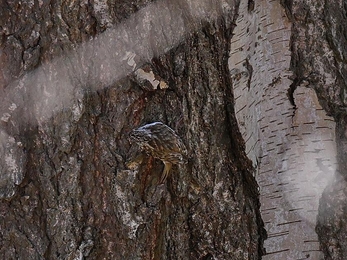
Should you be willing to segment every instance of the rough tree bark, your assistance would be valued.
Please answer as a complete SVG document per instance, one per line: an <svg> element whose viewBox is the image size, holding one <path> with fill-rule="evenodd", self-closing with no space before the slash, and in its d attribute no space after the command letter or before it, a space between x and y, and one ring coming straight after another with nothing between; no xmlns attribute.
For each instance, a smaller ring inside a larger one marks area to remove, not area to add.
<svg viewBox="0 0 347 260"><path fill-rule="evenodd" d="M260 259L262 252L262 242L265 236L260 215L257 185L252 175L253 168L244 151L244 142L239 132L233 108L233 94L228 68L230 41L237 14L238 2L192 1L130 1L44 1L20 2L4 1L2 5L2 86L3 90L1 134L3 151L1 193L1 255L9 259ZM188 164L181 166L174 166L165 184L159 185L158 181L163 167L161 162L147 155L138 156L138 148L129 144L128 135L133 128L154 121L161 121L172 127L182 139L188 150Z"/></svg>
<svg viewBox="0 0 347 260"><path fill-rule="evenodd" d="M100 0L88 1L17 1L3 0L0 5L1 45L0 66L0 255L6 259L341 259L347 254L346 233L347 116L346 111L347 4L344 0L323 1L280 0L264 1L241 0L113 1ZM162 162L141 152L137 146L129 142L128 135L132 129L153 121L161 121L172 127L182 139L188 149L188 164L174 166L165 184L159 184Z"/></svg>

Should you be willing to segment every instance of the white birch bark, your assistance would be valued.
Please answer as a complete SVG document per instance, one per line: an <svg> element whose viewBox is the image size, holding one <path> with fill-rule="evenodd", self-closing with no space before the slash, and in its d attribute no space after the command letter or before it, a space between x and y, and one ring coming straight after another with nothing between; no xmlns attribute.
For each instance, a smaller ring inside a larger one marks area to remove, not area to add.
<svg viewBox="0 0 347 260"><path fill-rule="evenodd" d="M315 229L319 200L323 191L336 168L335 123L333 119L327 115L320 105L314 90L304 82L295 89L290 88L294 80L291 70L291 41L292 25L279 1L256 1L254 9L250 8L248 1L242 0L240 6L239 16L232 41L229 63L232 78L235 97L235 109L238 123L246 144L246 152L256 168L256 178L260 188L261 211L268 237L264 244L267 254L262 258L267 260L288 259L321 259L322 255Z"/></svg>

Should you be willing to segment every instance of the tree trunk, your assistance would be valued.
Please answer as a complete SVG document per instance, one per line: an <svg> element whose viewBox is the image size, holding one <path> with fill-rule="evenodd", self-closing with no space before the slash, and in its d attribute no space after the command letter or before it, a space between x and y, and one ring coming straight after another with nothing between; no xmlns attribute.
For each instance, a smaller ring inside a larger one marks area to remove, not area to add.
<svg viewBox="0 0 347 260"><path fill-rule="evenodd" d="M346 78L347 32L346 21L347 5L342 1L257 1L247 0L105 1L42 1L22 2L5 0L0 5L1 42L0 105L0 252L4 259L321 259L342 259L347 254L346 233L346 188L347 154ZM187 148L186 163L173 165L166 181L161 185L160 178L165 165L128 138L133 129L159 120L174 130Z"/></svg>
<svg viewBox="0 0 347 260"><path fill-rule="evenodd" d="M241 131L246 141L246 152L257 168L257 180L259 184L262 215L269 238L264 242L267 253L262 259L324 259L344 259L345 244L344 211L338 210L344 203L344 190L346 186L344 179L346 168L344 141L345 137L345 101L344 94L346 83L344 78L346 67L345 57L346 53L345 22L346 5L340 1L281 1L282 6L276 1L261 1L253 5L249 0L239 12L245 14L239 16L235 36L240 28L239 35L231 45L231 69L234 79L235 104L236 112ZM237 41L246 32L245 41Z"/></svg>
<svg viewBox="0 0 347 260"><path fill-rule="evenodd" d="M230 69L233 82L236 115L242 135L246 143L246 153L257 169L256 178L260 188L261 211L268 237L264 245L267 253L262 259L344 259L346 247L345 238L345 210L340 210L345 203L346 147L345 123L346 55L346 4L341 1L248 1L241 1L238 18L231 47Z"/></svg>
<svg viewBox="0 0 347 260"><path fill-rule="evenodd" d="M2 161L1 206L1 254L8 259L259 259L262 253L263 227L259 209L257 185L252 175L253 168L244 151L244 143L238 129L233 106L233 93L228 70L228 55L238 4L232 1L226 3L171 1L114 3L97 1L87 4L83 1L41 2L26 5L7 1L2 8L4 14L3 55L6 65L2 72L4 89L2 130L3 152L7 157ZM183 141L188 150L187 163L183 165L174 165L166 182L160 185L159 180L163 167L162 162L141 151L139 147L129 144L129 132L142 125L158 120L170 126Z"/></svg>

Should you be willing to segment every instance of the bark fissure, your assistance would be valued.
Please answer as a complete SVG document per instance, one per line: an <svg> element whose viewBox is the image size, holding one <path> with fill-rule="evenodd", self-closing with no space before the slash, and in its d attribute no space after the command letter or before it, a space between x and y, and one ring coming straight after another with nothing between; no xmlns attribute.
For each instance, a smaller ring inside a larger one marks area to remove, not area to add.
<svg viewBox="0 0 347 260"><path fill-rule="evenodd" d="M34 133L40 138L35 142L48 144L41 147L44 152L40 161L31 167L40 171L40 179L35 190L28 189L28 184L35 181L34 176L29 177L21 189L26 188L28 193L35 192L46 194L38 199L46 201L38 212L48 211L50 215L43 215L46 224L47 244L43 254L45 258L59 259L68 256L73 258L81 255L93 259L103 257L121 259L131 259L135 257L168 259L197 257L201 259L215 257L222 259L254 259L260 257L261 240L257 234L261 221L258 214L257 194L246 190L256 189L256 183L251 181L251 165L245 167L237 157L243 151L232 108L232 97L227 97L228 82L227 57L231 30L225 19L221 19L211 26L207 22L203 34L196 32L182 44L187 55L176 74L171 73L174 67L172 56L181 55L182 48L152 60L153 72L168 83L169 89L163 90L157 89L150 93L145 89L130 90L137 87L136 81L126 79L104 91L84 93L75 109L72 121L58 113L54 115L53 124L64 124L51 130L50 123L44 123L43 132ZM161 120L170 124L180 133L190 149L195 149L186 167L174 167L166 185L157 186L157 177L162 170L161 163L148 156L138 155L135 148L135 159L130 170L125 167L126 162L131 165L127 136L132 128L154 120ZM231 243L233 230L230 226L230 216L243 214L230 211L228 204L235 208L238 203L251 204L244 210L252 212L240 228L245 231L245 243ZM61 11L63 20L53 19L52 24L58 23L68 35L68 42L79 38L74 33L74 25L64 7ZM93 14L91 20L96 19L97 23L91 22L90 32L103 30L103 18ZM224 191L227 200L220 195L232 178L234 187L244 182L248 183ZM237 191L253 198L244 202L241 195L235 197L232 193ZM217 150L221 157L208 158L209 152ZM58 5L48 7L53 18ZM219 142L228 142L233 146L214 146ZM121 119L119 114L127 110L127 120ZM219 226L227 239L220 240ZM120 98L128 95L133 97L121 103ZM31 151L33 158L38 155L34 146ZM64 240L70 241L70 248L60 242ZM52 177L48 183L45 177L48 171ZM213 197L209 185L216 186ZM64 234L57 234L58 228L66 230ZM210 232L204 234L200 223ZM92 227L90 234L83 231ZM45 168L39 165L47 160ZM208 222L214 223L214 228L209 227ZM254 213L257 221L250 220ZM72 56L69 65L74 65ZM90 84L96 81L89 77ZM201 244L207 235L208 241ZM203 194L204 200L197 199ZM217 126L209 136L213 126ZM77 79L79 85L85 84ZM42 50L48 50L47 44ZM180 103L180 97L186 98ZM226 120L232 121L227 125ZM215 216L212 220L210 214Z"/></svg>
<svg viewBox="0 0 347 260"><path fill-rule="evenodd" d="M102 259L260 259L264 253L263 244L266 234L263 228L263 217L268 235L265 245L267 253L262 259L319 259L324 254L327 259L342 259L346 252L344 215L345 187L347 141L345 108L347 103L346 78L346 4L339 1L260 1L242 0L212 1L168 0L106 1L95 0L90 2L69 0L52 3L45 1L24 2L2 1L0 5L1 41L0 64L0 155L0 214L0 254L7 259ZM165 184L158 184L163 167L162 162L142 152L129 141L129 134L134 128L159 120L171 127L184 142L189 152L187 165L174 165ZM320 203L317 228L315 233L318 199L329 175L336 167L339 175L326 189ZM337 160L334 146L337 142Z"/></svg>

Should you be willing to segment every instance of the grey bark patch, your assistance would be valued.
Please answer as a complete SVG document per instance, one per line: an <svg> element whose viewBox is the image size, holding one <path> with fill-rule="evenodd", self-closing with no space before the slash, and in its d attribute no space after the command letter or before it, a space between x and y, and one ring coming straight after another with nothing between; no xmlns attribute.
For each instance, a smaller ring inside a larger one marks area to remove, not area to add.
<svg viewBox="0 0 347 260"><path fill-rule="evenodd" d="M0 199L7 199L12 197L15 193L17 185L20 185L24 177L24 171L26 160L26 156L23 149L23 144L20 142L15 140L15 138L5 133L4 131L0 130Z"/></svg>

